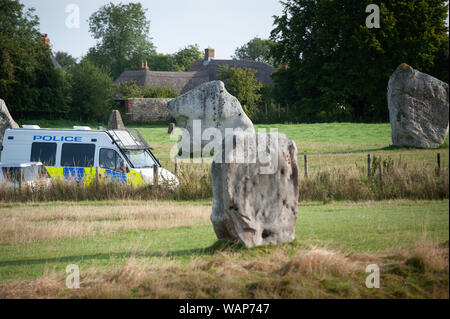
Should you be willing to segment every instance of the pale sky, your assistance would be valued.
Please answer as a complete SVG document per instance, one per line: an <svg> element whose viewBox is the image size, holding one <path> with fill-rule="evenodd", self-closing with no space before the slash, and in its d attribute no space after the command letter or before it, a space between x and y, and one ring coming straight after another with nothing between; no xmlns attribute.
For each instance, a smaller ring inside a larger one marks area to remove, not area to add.
<svg viewBox="0 0 450 319"><path fill-rule="evenodd" d="M49 35L53 51L65 51L78 58L85 54L89 48L95 45L95 41L90 35L87 21L90 15L102 6L111 2L116 3L141 2L144 8L148 9L146 13L147 17L150 21L150 36L159 53L174 53L178 50L190 44L199 44L201 52L205 48L210 47L215 48L215 59L228 59L233 55L236 48L241 46L256 36L263 38L268 38L273 27L273 15L280 15L282 11L282 6L278 0L140 0L129 1L84 0L19 0L27 8L34 7L40 19L40 31ZM67 28L66 20L70 13L66 13L66 7L71 4L75 4L79 7L80 17L79 28Z"/></svg>

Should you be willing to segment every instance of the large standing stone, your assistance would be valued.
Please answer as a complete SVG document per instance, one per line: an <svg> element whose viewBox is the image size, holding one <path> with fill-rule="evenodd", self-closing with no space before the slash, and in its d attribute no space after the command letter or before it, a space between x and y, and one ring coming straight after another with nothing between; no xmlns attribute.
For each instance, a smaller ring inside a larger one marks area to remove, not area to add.
<svg viewBox="0 0 450 319"><path fill-rule="evenodd" d="M216 235L220 239L240 242L249 247L268 244L277 244L294 240L297 216L299 189L298 181L297 150L295 143L284 134L274 133L245 134L241 133L237 137L250 136L256 137L256 143L244 144L236 142L236 137L230 136L225 137L222 147L222 156L216 154L212 164L211 173L213 192L213 206L211 218ZM259 152L254 163L228 163L224 161L234 150L236 157L252 158L261 150L270 155L270 160L262 160ZM225 146L227 142L237 145L227 151ZM265 138L268 143L263 143Z"/></svg>
<svg viewBox="0 0 450 319"><path fill-rule="evenodd" d="M419 72L403 62L395 71L389 79L387 96L390 120L392 131L392 141L394 145L401 146L409 146L435 148L439 147L443 143L449 128L449 85L427 74Z"/></svg>
<svg viewBox="0 0 450 319"><path fill-rule="evenodd" d="M190 142L189 140L190 149L194 150L196 145L197 149L206 145L209 140L201 140L201 146L194 136L194 132L195 120L201 120L200 131L201 136L206 128L217 128L224 137L226 128L239 128L254 131L253 125L251 121L245 113L239 101L233 96L227 92L222 81L211 81L200 85L180 96L171 100L167 105L170 114L176 121L177 125L181 128L185 128L189 134ZM180 141L180 145L184 141Z"/></svg>
<svg viewBox="0 0 450 319"><path fill-rule="evenodd" d="M8 128L19 128L18 124L15 122L10 114L6 104L3 99L0 99L0 146L2 145L4 132Z"/></svg>
<svg viewBox="0 0 450 319"><path fill-rule="evenodd" d="M125 129L124 123L123 122L119 111L117 110L112 110L108 122L108 130L121 130Z"/></svg>

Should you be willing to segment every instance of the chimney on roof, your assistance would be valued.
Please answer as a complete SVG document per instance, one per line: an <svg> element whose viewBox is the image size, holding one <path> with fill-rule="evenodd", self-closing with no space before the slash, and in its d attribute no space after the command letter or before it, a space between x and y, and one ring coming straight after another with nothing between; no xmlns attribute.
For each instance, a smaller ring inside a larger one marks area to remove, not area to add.
<svg viewBox="0 0 450 319"><path fill-rule="evenodd" d="M43 38L44 45L49 46L50 44L50 37L49 39L48 34L41 34L42 40Z"/></svg>
<svg viewBox="0 0 450 319"><path fill-rule="evenodd" d="M213 48L206 48L205 51L204 60L209 60L214 59L215 51Z"/></svg>

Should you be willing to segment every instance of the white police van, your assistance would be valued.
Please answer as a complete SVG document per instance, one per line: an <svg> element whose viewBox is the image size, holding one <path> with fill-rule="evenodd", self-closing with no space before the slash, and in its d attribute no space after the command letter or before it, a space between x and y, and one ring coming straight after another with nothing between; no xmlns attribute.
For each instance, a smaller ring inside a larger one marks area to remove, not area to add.
<svg viewBox="0 0 450 319"><path fill-rule="evenodd" d="M108 178L128 184L133 184L137 186L154 183L154 171L158 172L157 183L162 184L166 183L173 186L178 186L178 179L172 173L161 167L160 161L152 154L151 149L137 130L130 129L124 130L92 130L88 127L80 126L75 126L71 129L43 129L36 125L23 125L23 128L6 129L4 134L0 162L5 163L32 162L42 162L48 172L53 179L73 179L88 184L97 178Z"/></svg>

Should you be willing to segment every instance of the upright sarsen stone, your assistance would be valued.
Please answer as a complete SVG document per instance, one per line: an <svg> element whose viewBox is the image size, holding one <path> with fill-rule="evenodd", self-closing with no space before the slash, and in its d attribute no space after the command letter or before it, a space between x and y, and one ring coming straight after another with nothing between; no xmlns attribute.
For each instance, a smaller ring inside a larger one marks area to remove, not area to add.
<svg viewBox="0 0 450 319"><path fill-rule="evenodd" d="M387 95L389 114L392 131L392 139L393 145L400 146L408 146L434 148L439 147L444 141L448 133L449 125L449 85L427 74L419 72L408 65L404 63L399 66L389 79Z"/></svg>
<svg viewBox="0 0 450 319"><path fill-rule="evenodd" d="M250 247L268 244L278 244L294 240L297 216L299 189L298 179L297 150L295 143L282 133L268 133L250 134L240 133L238 137L254 138L255 143L241 144L233 140L237 136L226 136L222 144L222 154L216 155L212 164L211 173L213 192L213 206L211 218L215 233L219 239L238 242ZM235 159L239 157L246 159L256 158L256 162L226 162L225 158L230 158L232 152ZM269 155L270 160L262 161L260 155L261 150ZM243 145L226 148L227 143Z"/></svg>
<svg viewBox="0 0 450 319"><path fill-rule="evenodd" d="M112 110L108 122L108 130L121 130L125 129L125 127L119 111L117 110Z"/></svg>
<svg viewBox="0 0 450 319"><path fill-rule="evenodd" d="M200 85L180 96L171 100L167 105L169 113L176 121L177 126L181 128L185 128L189 134L190 139L189 144L191 150L200 149L208 143L208 140L201 140L201 145L195 145L200 143L194 137L194 131L195 121L201 120L198 134L202 135L205 129L210 128L217 128L224 137L226 128L249 130L254 131L253 124L244 111L240 103L236 98L226 91L223 81L211 81ZM187 142L182 140L180 143Z"/></svg>

